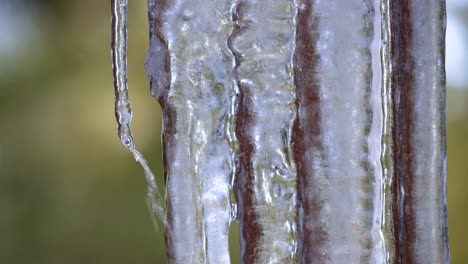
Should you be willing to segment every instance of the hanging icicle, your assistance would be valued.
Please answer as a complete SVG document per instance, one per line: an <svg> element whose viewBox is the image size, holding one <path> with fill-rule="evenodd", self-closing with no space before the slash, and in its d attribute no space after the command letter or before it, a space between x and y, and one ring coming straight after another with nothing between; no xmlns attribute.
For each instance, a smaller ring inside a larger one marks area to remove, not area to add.
<svg viewBox="0 0 468 264"><path fill-rule="evenodd" d="M445 2L441 0L329 0L149 0L150 46L145 68L151 84L151 93L161 104L164 122L163 139L168 212L165 228L169 263L229 263L228 231L232 219L240 222L242 263L449 263L445 182L445 83L444 62ZM116 112L121 140L145 169L153 212L163 216L163 207L153 176L141 154L136 150L130 130L131 112L128 96L126 74L126 23L127 1L113 1L113 50L116 97Z"/></svg>
<svg viewBox="0 0 468 264"><path fill-rule="evenodd" d="M163 199L159 192L154 175L148 165L142 154L136 149L130 126L131 126L132 112L128 95L127 72L127 18L128 0L112 0L112 41L111 48L113 63L113 68L115 95L115 111L118 127L118 135L125 147L129 149L138 163L143 167L148 186L147 195L147 201L151 211L154 216L164 221L165 217L165 213Z"/></svg>

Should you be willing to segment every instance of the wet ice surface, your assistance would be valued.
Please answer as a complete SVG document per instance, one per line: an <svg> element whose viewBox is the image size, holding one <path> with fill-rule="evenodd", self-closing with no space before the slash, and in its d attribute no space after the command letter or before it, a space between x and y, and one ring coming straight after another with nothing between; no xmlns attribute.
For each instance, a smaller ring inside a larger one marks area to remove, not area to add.
<svg viewBox="0 0 468 264"><path fill-rule="evenodd" d="M380 26L379 5L372 1L313 1L300 10L301 16L306 17L299 25L308 29L303 35L311 34L307 43L299 36L298 45L309 45L309 49L303 47L302 53L313 53L313 65L297 69L296 78L298 82L299 118L300 129L303 135L295 144L302 144L299 162L302 193L299 206L300 214L300 231L299 258L301 263L310 263L317 259L321 263L383 263L385 259L384 241L381 230L382 202L382 170L380 162L382 126L380 67ZM299 66L311 63L299 54L297 60ZM293 136L301 137L299 132ZM307 82L314 82L313 86Z"/></svg>
<svg viewBox="0 0 468 264"><path fill-rule="evenodd" d="M231 74L233 67L233 56L227 45L227 40L232 30L232 24L229 11L231 6L229 1L194 1L176 0L167 4L163 2L150 2L159 10L157 14L150 14L157 28L152 28L152 39L146 67L152 86L152 94L162 103L165 116L165 136L166 175L167 179L166 188L169 211L166 228L168 248L168 262L173 263L230 263L228 240L229 225L232 218L231 191L236 143L233 133L233 106L234 92L231 79ZM158 53L164 56L169 56L170 65L158 57ZM171 80L166 87L165 80ZM164 55L166 49L171 52ZM170 74L169 78L163 74Z"/></svg>
<svg viewBox="0 0 468 264"><path fill-rule="evenodd" d="M398 205L393 196L393 186L395 171L393 145L394 140L393 136L394 126L394 114L392 90L392 68L392 50L391 39L392 33L391 29L390 8L390 4L389 0L384 0L381 6L381 17L382 21L381 36L382 41L381 52L381 57L382 99L382 116L383 120L382 133L382 146L381 161L383 181L382 192L382 202L383 206L382 223L382 231L384 238L386 257L386 263L393 263L399 258L396 254L397 247L394 230L394 225L393 208Z"/></svg>
<svg viewBox="0 0 468 264"><path fill-rule="evenodd" d="M115 92L115 110L118 126L118 135L125 147L129 149L138 163L143 167L148 186L147 193L147 200L149 208L153 216L163 221L165 217L164 204L156 183L155 178L146 161L140 152L136 149L130 126L131 125L132 113L128 94L127 77L127 16L128 0L114 0L112 3L112 46L113 68Z"/></svg>
<svg viewBox="0 0 468 264"><path fill-rule="evenodd" d="M331 1L309 0L149 0L150 47L145 68L151 83L151 93L161 104L164 115L164 156L168 213L166 224L166 238L169 263L230 263L228 244L229 224L235 219L240 222L242 263L444 263L448 263L445 194L445 84L443 55L444 17L443 1L384 1L368 0ZM149 184L149 196L153 212L164 215L154 177L140 153L136 150L130 130L131 113L126 82L126 16L127 0L113 2L114 69L116 92L116 111L120 137L144 168Z"/></svg>
<svg viewBox="0 0 468 264"><path fill-rule="evenodd" d="M296 173L291 151L291 134L296 111L292 61L295 41L295 3L291 0L268 1L238 0L233 18L237 26L230 40L230 46L236 56L236 65L235 74L241 97L241 101L236 129L240 144L241 156L237 187L241 233L242 260L246 263L290 263L296 261Z"/></svg>
<svg viewBox="0 0 468 264"><path fill-rule="evenodd" d="M323 131L322 141L326 159L322 160L326 165L318 168L318 174L323 173L329 177L323 180L328 191L322 217L330 219L326 222L329 248L328 254L330 263L383 263L385 258L381 228L382 203L381 199L382 171L380 163L382 118L381 109L380 65L379 60L380 32L374 30L380 27L379 6L372 1L350 1L327 4L317 1L315 10L319 20L318 29L320 36L317 42L317 48L320 55L319 63L320 67L318 81L321 88L321 101L322 121L320 125ZM335 17L347 17L347 19L337 19ZM318 186L307 186L316 190Z"/></svg>
<svg viewBox="0 0 468 264"><path fill-rule="evenodd" d="M445 91L444 50L445 40L445 25L441 27L441 22L445 20L445 2L434 0L429 1L415 0L408 3L411 16L409 21L412 34L412 38L410 50L413 67L410 75L413 82L409 95L410 107L401 106L410 110L408 117L412 129L408 136L409 140L410 150L413 154L408 161L408 173L411 177L411 181L402 182L405 215L401 224L406 229L403 236L406 241L403 245L404 258L414 263L450 263L449 257L447 231L446 184L446 174Z"/></svg>

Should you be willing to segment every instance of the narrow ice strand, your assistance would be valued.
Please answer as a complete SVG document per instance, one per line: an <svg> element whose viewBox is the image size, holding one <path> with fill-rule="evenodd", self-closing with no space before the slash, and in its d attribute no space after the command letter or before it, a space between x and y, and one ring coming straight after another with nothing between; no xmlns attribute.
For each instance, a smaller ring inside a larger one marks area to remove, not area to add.
<svg viewBox="0 0 468 264"><path fill-rule="evenodd" d="M118 135L125 147L129 149L138 163L143 167L148 186L147 195L147 201L152 215L164 221L165 217L163 201L158 189L155 178L142 154L136 149L130 126L131 126L132 112L129 100L127 78L127 16L128 0L112 0L112 41L111 48L113 63L113 68L115 95L115 111L118 127Z"/></svg>
<svg viewBox="0 0 468 264"><path fill-rule="evenodd" d="M130 130L130 126L132 115L128 96L127 75L127 0L112 0L112 41L111 48L113 63L114 86L115 90L115 112L118 125L118 134L123 144L128 148L133 147L133 138Z"/></svg>
<svg viewBox="0 0 468 264"><path fill-rule="evenodd" d="M155 220L157 219L161 219L165 222L165 210L163 204L163 200L161 196L156 182L156 178L149 167L149 165L140 152L139 152L134 148L130 150L134 156L135 160L143 167L145 176L147 183L147 202L151 213Z"/></svg>
<svg viewBox="0 0 468 264"><path fill-rule="evenodd" d="M398 258L396 254L397 245L395 236L397 234L394 229L395 224L393 214L393 209L398 203L397 198L393 194L393 178L395 171L395 166L393 158L393 152L394 140L392 136L394 123L394 116L392 98L392 71L391 48L391 39L392 33L390 15L390 4L393 0L384 0L380 2L382 19L381 30L382 47L381 48L382 80L382 110L383 116L382 139L382 148L381 159L383 180L383 198L382 231L384 238L386 253L386 263L395 263Z"/></svg>

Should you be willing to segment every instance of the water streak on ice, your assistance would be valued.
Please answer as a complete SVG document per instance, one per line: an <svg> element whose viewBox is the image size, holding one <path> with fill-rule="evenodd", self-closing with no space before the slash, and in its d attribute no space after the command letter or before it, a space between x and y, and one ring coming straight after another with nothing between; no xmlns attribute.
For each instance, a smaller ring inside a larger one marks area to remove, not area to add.
<svg viewBox="0 0 468 264"><path fill-rule="evenodd" d="M131 126L132 112L129 100L127 80L127 16L128 0L112 0L112 43L111 47L113 62L113 69L115 93L115 112L118 125L118 135L123 143L131 152L136 160L143 167L148 186L147 195L147 201L153 216L163 220L165 215L163 201L156 184L155 177L141 153L136 149L130 126Z"/></svg>

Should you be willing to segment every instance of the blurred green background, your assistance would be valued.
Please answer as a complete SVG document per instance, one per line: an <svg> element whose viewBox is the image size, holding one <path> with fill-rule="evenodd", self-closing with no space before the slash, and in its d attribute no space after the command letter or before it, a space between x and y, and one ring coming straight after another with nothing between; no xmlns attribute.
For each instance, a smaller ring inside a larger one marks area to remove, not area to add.
<svg viewBox="0 0 468 264"><path fill-rule="evenodd" d="M110 53L110 1L83 0L79 1L49 0L0 0L0 264L30 263L165 263L163 229L155 230L145 203L145 182L142 171L118 140L113 107L114 97ZM449 26L447 39L448 109L448 191L449 227L452 263L468 263L468 157L468 107L466 103L468 96L468 37L468 1L448 0ZM161 125L159 104L150 96L144 65L148 40L146 10L146 1L130 1L129 18L129 84L134 113L133 126L137 145L159 177L162 173L160 135ZM240 262L235 258L232 263Z"/></svg>

